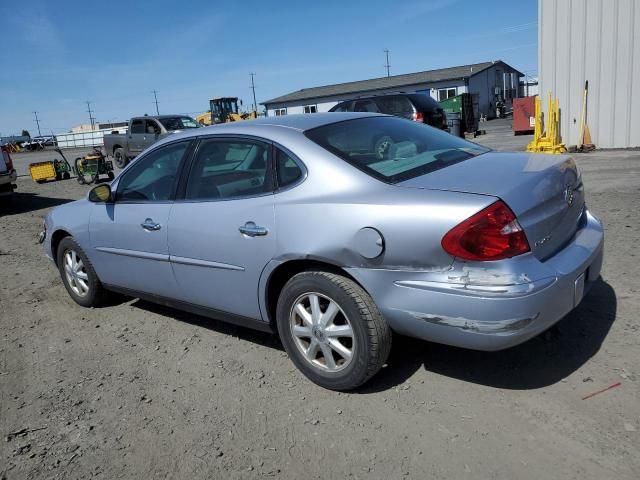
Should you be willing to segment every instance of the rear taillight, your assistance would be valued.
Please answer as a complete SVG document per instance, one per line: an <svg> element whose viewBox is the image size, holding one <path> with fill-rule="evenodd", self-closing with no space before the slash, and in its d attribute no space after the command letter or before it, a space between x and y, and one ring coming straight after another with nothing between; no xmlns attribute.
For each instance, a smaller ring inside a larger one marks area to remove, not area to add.
<svg viewBox="0 0 640 480"><path fill-rule="evenodd" d="M14 168L13 165L12 160L9 154L6 150L2 150L1 154L3 155L5 164L6 164L7 168L7 169L10 173Z"/></svg>
<svg viewBox="0 0 640 480"><path fill-rule="evenodd" d="M423 123L424 121L424 116L422 112L417 111L412 114L412 120L414 121Z"/></svg>
<svg viewBox="0 0 640 480"><path fill-rule="evenodd" d="M516 256L530 251L530 247L526 236L515 215L503 201L499 200L461 223L449 231L443 238L441 243L444 250L451 255L466 260L482 261L499 260Z"/></svg>

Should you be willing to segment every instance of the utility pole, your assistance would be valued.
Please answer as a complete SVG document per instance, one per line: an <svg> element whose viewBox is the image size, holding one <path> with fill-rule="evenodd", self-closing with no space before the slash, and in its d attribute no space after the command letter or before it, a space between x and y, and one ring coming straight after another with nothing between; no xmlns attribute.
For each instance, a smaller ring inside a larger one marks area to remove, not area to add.
<svg viewBox="0 0 640 480"><path fill-rule="evenodd" d="M255 93L255 88L254 79L255 73L250 73L251 79L251 86L253 94L253 110L257 112L257 105Z"/></svg>
<svg viewBox="0 0 640 480"><path fill-rule="evenodd" d="M158 116L159 114L158 102L157 97L157 91L155 90L153 90L153 92L155 100L156 112Z"/></svg>
<svg viewBox="0 0 640 480"><path fill-rule="evenodd" d="M387 72L387 77L391 76L390 75L390 71L389 56L389 51L390 50L386 49L384 51L386 55L386 65L385 65Z"/></svg>
<svg viewBox="0 0 640 480"><path fill-rule="evenodd" d="M35 121L37 125L38 131L38 135L41 136L40 126L39 121L37 114L37 111L34 111L33 113L35 117Z"/></svg>
<svg viewBox="0 0 640 480"><path fill-rule="evenodd" d="M87 112L89 113L89 117L92 130L94 130L95 126L95 118L93 117L93 113L94 113L91 109L91 103L90 101L86 101L87 107L88 107Z"/></svg>

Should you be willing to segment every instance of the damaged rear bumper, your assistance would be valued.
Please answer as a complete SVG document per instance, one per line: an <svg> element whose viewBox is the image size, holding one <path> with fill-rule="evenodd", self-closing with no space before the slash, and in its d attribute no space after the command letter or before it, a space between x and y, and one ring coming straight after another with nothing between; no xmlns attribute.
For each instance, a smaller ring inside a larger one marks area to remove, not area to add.
<svg viewBox="0 0 640 480"><path fill-rule="evenodd" d="M472 263L457 262L444 271L423 271L368 269L349 269L350 273L367 289L394 331L409 336L465 348L490 351L504 349L521 343L546 330L575 308L599 276L602 263L604 234L600 222L586 210L584 225L575 235L571 242L552 257L542 262L530 254L496 262Z"/></svg>

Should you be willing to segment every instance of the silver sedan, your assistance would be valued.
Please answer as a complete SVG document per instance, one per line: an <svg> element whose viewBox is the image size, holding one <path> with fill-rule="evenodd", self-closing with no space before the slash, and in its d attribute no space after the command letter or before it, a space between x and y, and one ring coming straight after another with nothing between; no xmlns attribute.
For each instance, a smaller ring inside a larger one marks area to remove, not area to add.
<svg viewBox="0 0 640 480"><path fill-rule="evenodd" d="M277 332L290 358L307 377L323 387L338 390L354 389L372 377L387 360L394 332L436 342L479 350L499 350L524 342L557 322L577 305L601 272L604 229L586 207L581 175L571 156L522 153L497 153L422 124L384 115L330 113L270 118L211 127L174 135L148 148L110 184L95 186L85 199L58 207L47 216L41 239L72 299L84 307L95 306L110 292L118 292L260 330Z"/></svg>

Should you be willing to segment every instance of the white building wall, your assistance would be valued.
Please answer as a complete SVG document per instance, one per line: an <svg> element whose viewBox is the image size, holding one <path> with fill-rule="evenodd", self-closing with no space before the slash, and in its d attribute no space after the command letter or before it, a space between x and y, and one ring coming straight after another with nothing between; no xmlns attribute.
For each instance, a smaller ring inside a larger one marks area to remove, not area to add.
<svg viewBox="0 0 640 480"><path fill-rule="evenodd" d="M587 120L593 142L600 148L640 147L640 81L640 35L634 33L634 29L640 26L640 1L636 0L539 0L539 46L538 53L540 93L545 106L549 90L559 98L561 111L561 134L566 145L580 144L580 124L585 79L589 81Z"/></svg>

